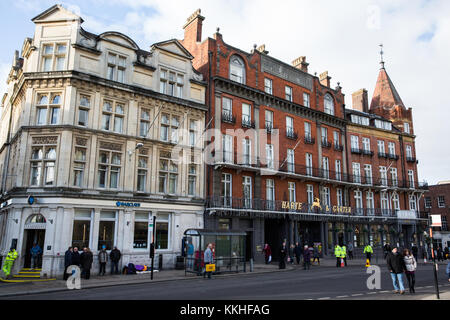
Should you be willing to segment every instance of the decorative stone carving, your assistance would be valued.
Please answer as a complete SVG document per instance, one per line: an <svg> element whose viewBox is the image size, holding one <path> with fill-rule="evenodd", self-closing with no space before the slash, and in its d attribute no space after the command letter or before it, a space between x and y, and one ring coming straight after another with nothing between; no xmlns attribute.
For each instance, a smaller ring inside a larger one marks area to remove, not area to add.
<svg viewBox="0 0 450 320"><path fill-rule="evenodd" d="M76 145L82 146L86 146L87 144L87 139L79 137L76 137Z"/></svg>
<svg viewBox="0 0 450 320"><path fill-rule="evenodd" d="M32 144L36 144L40 145L40 144L44 145L51 144L57 144L58 140L58 137L56 136L42 136L40 137L33 137L32 140Z"/></svg>
<svg viewBox="0 0 450 320"><path fill-rule="evenodd" d="M93 39L88 38L84 37L83 36L80 40L80 44L86 47L95 49L96 47L96 41Z"/></svg>
<svg viewBox="0 0 450 320"><path fill-rule="evenodd" d="M117 151L122 151L122 146L123 145L114 143L103 141L100 142L100 147L101 149L105 149Z"/></svg>

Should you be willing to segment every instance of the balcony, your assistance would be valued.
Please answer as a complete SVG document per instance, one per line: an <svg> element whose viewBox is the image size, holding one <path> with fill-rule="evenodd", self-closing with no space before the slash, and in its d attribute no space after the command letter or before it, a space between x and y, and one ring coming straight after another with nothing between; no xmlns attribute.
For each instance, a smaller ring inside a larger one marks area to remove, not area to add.
<svg viewBox="0 0 450 320"><path fill-rule="evenodd" d="M304 140L306 144L315 144L315 138L314 138L310 135L305 135Z"/></svg>
<svg viewBox="0 0 450 320"><path fill-rule="evenodd" d="M362 154L362 150L361 149L352 147L351 149L351 153L356 154Z"/></svg>
<svg viewBox="0 0 450 320"><path fill-rule="evenodd" d="M292 212L308 214L308 213L331 214L337 214L333 210L333 206L329 206L327 211L325 204L320 208L316 207L312 207L312 205L307 203L301 203L301 207L297 206L295 209L290 206L290 201L257 199L245 198L240 198L224 196L214 196L206 198L206 208L213 208L219 211L222 207L225 212L228 208L236 210L242 210L242 212L247 212L251 209L259 212L262 211L280 212L281 213ZM375 208L351 208L351 212L339 212L339 215L345 215L349 217L396 217L396 211L387 209Z"/></svg>
<svg viewBox="0 0 450 320"><path fill-rule="evenodd" d="M235 124L236 122L236 117L233 116L231 112L225 111L223 111L222 114L222 122L226 123Z"/></svg>
<svg viewBox="0 0 450 320"><path fill-rule="evenodd" d="M267 121L265 121L265 128L267 133L270 134L272 133L275 128L273 126L273 122Z"/></svg>
<svg viewBox="0 0 450 320"><path fill-rule="evenodd" d="M250 118L243 117L242 119L241 126L244 128L253 128L254 130L255 126L255 122L253 120L252 122Z"/></svg>
<svg viewBox="0 0 450 320"><path fill-rule="evenodd" d="M291 128L287 128L286 131L286 137L290 139L297 140L298 138L298 134Z"/></svg>
<svg viewBox="0 0 450 320"><path fill-rule="evenodd" d="M399 156L394 154L388 154L387 157L392 160L398 160L399 158Z"/></svg>
<svg viewBox="0 0 450 320"><path fill-rule="evenodd" d="M407 162L412 163L416 163L418 162L415 157L408 157L407 155L406 160Z"/></svg>
<svg viewBox="0 0 450 320"><path fill-rule="evenodd" d="M334 144L334 150L339 151L343 151L344 147L343 149L343 145L338 144L334 143L333 146Z"/></svg>
<svg viewBox="0 0 450 320"><path fill-rule="evenodd" d="M322 147L327 148L331 148L331 142L330 142L326 140L322 139L321 142Z"/></svg>
<svg viewBox="0 0 450 320"><path fill-rule="evenodd" d="M363 149L362 152L363 155L366 155L372 157L374 154L374 152L366 149Z"/></svg>
<svg viewBox="0 0 450 320"><path fill-rule="evenodd" d="M386 153L378 152L378 156L379 158L383 158L387 159L388 157L388 155Z"/></svg>

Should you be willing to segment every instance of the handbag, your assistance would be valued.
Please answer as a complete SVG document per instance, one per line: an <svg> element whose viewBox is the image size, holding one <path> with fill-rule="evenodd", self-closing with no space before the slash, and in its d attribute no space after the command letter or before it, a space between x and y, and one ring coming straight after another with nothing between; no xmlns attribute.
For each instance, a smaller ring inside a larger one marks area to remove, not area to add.
<svg viewBox="0 0 450 320"><path fill-rule="evenodd" d="M272 260L272 256L270 255L269 255L268 260L269 264Z"/></svg>

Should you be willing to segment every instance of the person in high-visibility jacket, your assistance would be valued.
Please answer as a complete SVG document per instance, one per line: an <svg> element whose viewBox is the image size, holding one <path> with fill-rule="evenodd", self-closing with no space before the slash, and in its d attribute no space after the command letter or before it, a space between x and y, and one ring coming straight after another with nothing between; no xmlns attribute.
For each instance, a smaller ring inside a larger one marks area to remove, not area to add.
<svg viewBox="0 0 450 320"><path fill-rule="evenodd" d="M347 265L346 259L347 255L347 249L345 245L344 244L341 248L341 257L343 258L345 265L346 267Z"/></svg>
<svg viewBox="0 0 450 320"><path fill-rule="evenodd" d="M373 252L373 250L371 246L369 245L371 244L367 244L364 249L364 251L363 253L367 254L366 255L366 259L370 260L369 261L370 264L371 261L371 255Z"/></svg>
<svg viewBox="0 0 450 320"><path fill-rule="evenodd" d="M342 253L342 249L339 245L335 245L334 254L336 257L336 267L340 267L341 257Z"/></svg>
<svg viewBox="0 0 450 320"><path fill-rule="evenodd" d="M13 248L11 248L6 257L3 268L3 271L5 275L5 278L8 278L11 272L12 266L15 260L17 259L18 255L17 251Z"/></svg>

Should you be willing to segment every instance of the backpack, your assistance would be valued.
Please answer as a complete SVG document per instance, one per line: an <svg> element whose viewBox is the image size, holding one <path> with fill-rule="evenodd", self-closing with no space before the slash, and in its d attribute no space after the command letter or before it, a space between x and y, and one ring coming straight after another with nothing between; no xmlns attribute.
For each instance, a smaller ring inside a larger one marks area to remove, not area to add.
<svg viewBox="0 0 450 320"><path fill-rule="evenodd" d="M142 265L136 265L135 267L136 271L143 271L144 270L144 266Z"/></svg>
<svg viewBox="0 0 450 320"><path fill-rule="evenodd" d="M136 269L134 264L133 263L129 263L128 265L128 269L127 274L136 274Z"/></svg>

